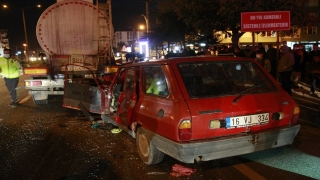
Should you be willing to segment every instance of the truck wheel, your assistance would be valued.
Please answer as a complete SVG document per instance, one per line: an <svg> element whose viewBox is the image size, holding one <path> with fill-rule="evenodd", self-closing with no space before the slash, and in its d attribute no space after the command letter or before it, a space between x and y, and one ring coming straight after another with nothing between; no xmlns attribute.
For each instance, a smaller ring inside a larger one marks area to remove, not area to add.
<svg viewBox="0 0 320 180"><path fill-rule="evenodd" d="M162 162L163 159L165 154L156 148L151 139L151 142L150 139L141 126L137 131L137 135L136 140L138 152L140 157L144 163L148 165L157 164L161 162Z"/></svg>
<svg viewBox="0 0 320 180"><path fill-rule="evenodd" d="M33 99L34 104L39 105L48 104L48 96L47 99L35 100L34 94L32 97Z"/></svg>

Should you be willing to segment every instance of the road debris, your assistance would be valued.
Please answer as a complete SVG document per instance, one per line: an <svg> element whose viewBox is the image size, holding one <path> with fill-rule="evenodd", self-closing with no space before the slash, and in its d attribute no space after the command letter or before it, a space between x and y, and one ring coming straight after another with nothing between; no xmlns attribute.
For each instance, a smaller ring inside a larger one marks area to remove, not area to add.
<svg viewBox="0 0 320 180"><path fill-rule="evenodd" d="M195 172L196 172L196 169L194 169L188 168L178 164L174 164L172 167L172 172L170 174L171 176L176 177L185 176L189 176Z"/></svg>
<svg viewBox="0 0 320 180"><path fill-rule="evenodd" d="M115 128L110 131L114 134L115 134L119 133L123 130L119 128Z"/></svg>
<svg viewBox="0 0 320 180"><path fill-rule="evenodd" d="M147 175L157 175L166 174L166 172L148 172Z"/></svg>

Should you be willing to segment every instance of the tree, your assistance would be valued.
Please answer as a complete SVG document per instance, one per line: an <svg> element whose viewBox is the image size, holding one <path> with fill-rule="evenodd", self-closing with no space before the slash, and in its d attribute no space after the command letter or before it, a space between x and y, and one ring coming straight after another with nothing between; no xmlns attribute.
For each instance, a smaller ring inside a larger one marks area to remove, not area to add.
<svg viewBox="0 0 320 180"><path fill-rule="evenodd" d="M198 0L175 0L171 1L165 0L166 1L158 0L157 19L157 23L159 32L170 41L182 41L184 45L186 40L188 43L202 40L210 43L217 42L213 35L213 22L207 21L212 15L215 11L215 3ZM197 6L198 3L206 3L202 6ZM202 9L203 6L206 9ZM191 17L190 14L194 14Z"/></svg>
<svg viewBox="0 0 320 180"><path fill-rule="evenodd" d="M300 28L304 26L313 24L319 20L317 18L309 16L308 10L305 6L308 0L257 0L217 0L213 1L203 0L161 0L162 5L158 6L158 10L168 9L180 19L187 26L189 30L194 30L188 32L189 34L196 33L201 33L207 35L216 31L223 31L233 38L231 39L234 46L238 46L239 38L245 33L241 31L241 13L244 12L271 11L291 11L291 26L294 29ZM294 33L294 30L280 33L283 34Z"/></svg>
<svg viewBox="0 0 320 180"><path fill-rule="evenodd" d="M161 37L169 43L175 41L175 42L184 41L185 39L185 34L187 33L188 29L187 25L183 22L184 17L179 17L175 11L171 3L167 1L160 1L159 4L158 9L156 13L157 21L157 26L156 33L158 37Z"/></svg>

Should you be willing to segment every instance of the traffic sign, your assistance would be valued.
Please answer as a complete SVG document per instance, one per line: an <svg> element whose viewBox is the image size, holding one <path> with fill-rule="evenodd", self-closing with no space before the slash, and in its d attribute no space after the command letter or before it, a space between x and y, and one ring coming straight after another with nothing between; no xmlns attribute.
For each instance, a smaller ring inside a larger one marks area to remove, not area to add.
<svg viewBox="0 0 320 180"><path fill-rule="evenodd" d="M289 30L290 30L290 11L268 11L266 12L247 12L241 13L241 31L244 32L266 31Z"/></svg>

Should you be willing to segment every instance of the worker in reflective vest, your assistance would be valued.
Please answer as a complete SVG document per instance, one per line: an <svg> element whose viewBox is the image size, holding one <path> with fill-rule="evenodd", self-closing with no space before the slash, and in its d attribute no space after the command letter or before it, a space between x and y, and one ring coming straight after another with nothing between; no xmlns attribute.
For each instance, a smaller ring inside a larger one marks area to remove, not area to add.
<svg viewBox="0 0 320 180"><path fill-rule="evenodd" d="M11 58L11 50L9 49L4 49L4 53L3 57L0 57L0 75L4 78L5 84L10 94L11 98L11 103L8 105L12 107L17 107L17 97L16 88L18 84L19 80L20 72L20 63L16 60Z"/></svg>

